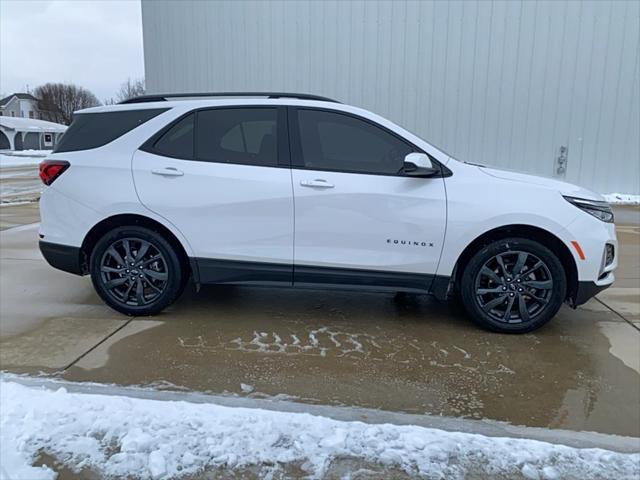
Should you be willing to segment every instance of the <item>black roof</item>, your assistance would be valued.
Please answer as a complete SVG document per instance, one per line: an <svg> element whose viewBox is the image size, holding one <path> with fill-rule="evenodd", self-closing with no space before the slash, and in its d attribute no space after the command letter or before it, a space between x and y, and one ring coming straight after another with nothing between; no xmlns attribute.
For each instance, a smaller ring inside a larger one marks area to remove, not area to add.
<svg viewBox="0 0 640 480"><path fill-rule="evenodd" d="M2 106L6 104L14 97L16 97L20 99L37 100L33 95L26 93L14 93L0 100L0 106Z"/></svg>
<svg viewBox="0 0 640 480"><path fill-rule="evenodd" d="M272 92L198 92L196 93L178 93L145 95L136 97L120 102L122 104L149 102L164 101L174 98L213 97L266 97L271 99L278 98L292 98L308 100L313 100L340 103L335 100L317 95L294 93Z"/></svg>

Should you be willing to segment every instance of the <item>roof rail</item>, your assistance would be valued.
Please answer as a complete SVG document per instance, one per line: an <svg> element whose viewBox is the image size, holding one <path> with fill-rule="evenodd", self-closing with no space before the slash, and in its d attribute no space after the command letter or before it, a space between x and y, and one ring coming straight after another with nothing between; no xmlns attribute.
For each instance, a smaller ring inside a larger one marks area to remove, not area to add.
<svg viewBox="0 0 640 480"><path fill-rule="evenodd" d="M175 98L211 97L266 97L270 99L283 98L292 98L305 100L326 101L324 102L341 103L337 101L326 97L309 94L286 93L280 92L209 92L207 93L199 92L197 93L181 93L159 94L144 95L124 100L119 104L125 104L164 101Z"/></svg>

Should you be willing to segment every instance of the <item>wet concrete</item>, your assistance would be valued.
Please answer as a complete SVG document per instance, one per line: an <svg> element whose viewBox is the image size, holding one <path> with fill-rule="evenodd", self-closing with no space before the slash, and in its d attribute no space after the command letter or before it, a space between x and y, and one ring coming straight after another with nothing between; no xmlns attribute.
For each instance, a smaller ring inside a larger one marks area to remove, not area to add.
<svg viewBox="0 0 640 480"><path fill-rule="evenodd" d="M42 257L37 246L38 225L34 224L14 228L0 233L0 338L21 334L40 328L45 323L71 317L91 320L94 324L101 319L113 319L124 320L126 317L107 309L95 293L88 277L81 277L56 270L48 266Z"/></svg>
<svg viewBox="0 0 640 480"><path fill-rule="evenodd" d="M617 207L615 211L617 226L617 234L619 242L619 267L616 271L616 281L614 286L601 293L598 297L603 303L612 308L626 319L640 328L640 207Z"/></svg>
<svg viewBox="0 0 640 480"><path fill-rule="evenodd" d="M36 201L28 203L15 205L11 204L4 204L0 203L0 230L4 230L26 224L31 224L40 221L39 215L38 204Z"/></svg>
<svg viewBox="0 0 640 480"><path fill-rule="evenodd" d="M521 336L494 335L478 330L456 309L417 297L397 301L391 295L331 292L233 288L206 288L198 295L187 294L157 326L137 332L124 328L64 373L64 379L132 384L163 383L202 391L273 396L284 394L298 401L480 419L487 418L507 421L517 425L540 426L640 436L640 381L637 349L616 346L609 338L629 338L638 346L640 333L608 311L563 309L555 322L537 333Z"/></svg>
<svg viewBox="0 0 640 480"><path fill-rule="evenodd" d="M274 397L315 404L364 407L389 411L505 421L517 425L591 431L640 437L640 331L633 325L633 309L638 307L638 247L640 239L638 224L622 225L620 283L624 302L612 297L592 301L575 311L564 307L556 319L539 331L521 336L491 334L475 328L455 304L440 304L426 297L329 291L234 287L205 287L198 295L189 288L177 303L161 315L147 319L128 319L106 308L92 291L89 279L70 276L49 268L35 250L36 236L26 228L1 232L0 294L0 353L2 370L34 372L70 366L57 374L66 380L106 382L122 385L150 385L165 389L185 389L258 398ZM86 337L92 340L74 350ZM94 343L83 355L77 352Z"/></svg>

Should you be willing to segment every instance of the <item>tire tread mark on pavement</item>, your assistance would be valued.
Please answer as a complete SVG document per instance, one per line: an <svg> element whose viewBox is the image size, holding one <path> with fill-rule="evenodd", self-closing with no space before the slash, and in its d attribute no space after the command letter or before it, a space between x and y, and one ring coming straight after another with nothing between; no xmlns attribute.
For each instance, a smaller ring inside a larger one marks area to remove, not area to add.
<svg viewBox="0 0 640 480"><path fill-rule="evenodd" d="M594 297L595 299L605 307L614 313L622 319L632 327L640 332L640 328L617 311L608 305L598 297Z"/></svg>
<svg viewBox="0 0 640 480"><path fill-rule="evenodd" d="M107 335L105 337L90 348L81 354L71 362L62 369L63 372L70 368L86 356L97 348L114 335L123 329L130 324L133 320L133 318L128 319L130 320L125 321L123 325L120 326Z"/></svg>

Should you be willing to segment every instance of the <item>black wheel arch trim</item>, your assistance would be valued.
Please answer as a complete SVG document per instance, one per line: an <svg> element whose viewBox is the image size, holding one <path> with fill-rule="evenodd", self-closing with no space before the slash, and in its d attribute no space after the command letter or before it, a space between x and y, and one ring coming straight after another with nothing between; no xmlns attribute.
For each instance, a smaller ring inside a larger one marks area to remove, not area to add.
<svg viewBox="0 0 640 480"><path fill-rule="evenodd" d="M189 257L183 244L177 236L168 228L159 222L147 216L135 213L124 213L105 218L93 226L87 233L80 248L82 253L80 255L82 274L89 274L89 258L93 249L101 237L108 232L118 227L137 226L147 228L160 234L176 249L184 268L189 270L193 279L198 285L199 275L196 262Z"/></svg>
<svg viewBox="0 0 640 480"><path fill-rule="evenodd" d="M519 237L537 241L548 248L557 255L565 271L567 286L566 300L572 305L575 301L579 285L576 261L567 245L553 233L539 227L525 224L513 224L496 227L479 235L466 246L457 258L451 277L444 277L452 279L450 285L439 287L439 291L444 293L446 298L451 297L459 288L464 268L473 255L482 248L495 241L511 237Z"/></svg>

